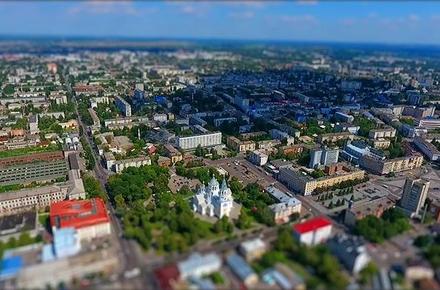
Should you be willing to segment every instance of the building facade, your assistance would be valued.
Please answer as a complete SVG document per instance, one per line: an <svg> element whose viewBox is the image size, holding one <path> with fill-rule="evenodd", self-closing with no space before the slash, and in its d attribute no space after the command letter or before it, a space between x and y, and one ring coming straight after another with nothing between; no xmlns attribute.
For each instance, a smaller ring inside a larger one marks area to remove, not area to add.
<svg viewBox="0 0 440 290"><path fill-rule="evenodd" d="M222 133L220 132L213 132L215 133L210 133L206 134L198 135L183 137L178 137L177 140L177 146L181 149L185 150L189 150L196 149L199 145L202 147L212 147L217 146L223 144L221 143L222 137Z"/></svg>
<svg viewBox="0 0 440 290"><path fill-rule="evenodd" d="M430 187L430 182L425 180L419 179L407 178L404 186L403 193L402 197L400 201L400 205L408 215L413 216L420 216L423 207L424 207L426 199L428 195L429 185Z"/></svg>
<svg viewBox="0 0 440 290"><path fill-rule="evenodd" d="M219 218L225 216L229 217L233 206L233 199L231 190L228 187L225 180L223 180L221 187L217 181L214 176L205 188L204 184L198 189L197 194L193 197L192 204L193 210L201 215L216 216Z"/></svg>

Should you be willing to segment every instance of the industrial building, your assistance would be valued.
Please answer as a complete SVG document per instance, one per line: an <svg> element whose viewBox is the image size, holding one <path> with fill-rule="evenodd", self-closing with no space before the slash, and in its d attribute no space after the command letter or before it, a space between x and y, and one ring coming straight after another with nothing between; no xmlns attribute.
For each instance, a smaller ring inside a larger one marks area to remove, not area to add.
<svg viewBox="0 0 440 290"><path fill-rule="evenodd" d="M45 152L13 157L9 157L0 159L0 185L21 184L31 183L31 182L36 181L40 182L54 180L61 177L65 177L68 169L67 164L62 151L56 151L54 152Z"/></svg>

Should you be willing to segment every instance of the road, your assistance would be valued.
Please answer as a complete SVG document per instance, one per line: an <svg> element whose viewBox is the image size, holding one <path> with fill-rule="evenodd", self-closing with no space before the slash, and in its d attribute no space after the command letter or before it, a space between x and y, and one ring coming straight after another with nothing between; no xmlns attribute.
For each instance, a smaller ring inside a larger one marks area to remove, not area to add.
<svg viewBox="0 0 440 290"><path fill-rule="evenodd" d="M126 239L123 236L124 232L120 220L117 218L114 207L108 201L106 205L110 215L113 232L112 231L112 237L113 245L119 258L120 264L120 271L118 274L120 281L124 277L123 275L125 271L129 271L142 265L142 260L141 262L142 255L139 255L139 247L135 241ZM93 172L96 178L99 182L103 190L107 193L106 185L108 180L109 174L106 169L103 168L101 164L100 159L95 149L95 145L91 137L87 133L86 127L81 119L78 109L78 103L76 97L73 97L78 124L82 127L83 136L92 150L93 156L95 160L95 165ZM140 279L132 279L127 286L138 289L144 288L145 282ZM72 93L71 84L67 82L66 85L68 92Z"/></svg>
<svg viewBox="0 0 440 290"><path fill-rule="evenodd" d="M262 168L255 165L250 162L243 157L232 158L215 160L205 159L206 164L213 167L221 167L228 172L230 176L235 176L247 183L251 183L256 182L264 188L270 185L272 185L283 191L289 195L298 199L302 202L303 206L314 216L327 215L331 212L326 208L304 196L296 194L290 190L283 184L276 179L271 175L265 172ZM236 161L240 165L234 165ZM247 170L251 173L246 174Z"/></svg>

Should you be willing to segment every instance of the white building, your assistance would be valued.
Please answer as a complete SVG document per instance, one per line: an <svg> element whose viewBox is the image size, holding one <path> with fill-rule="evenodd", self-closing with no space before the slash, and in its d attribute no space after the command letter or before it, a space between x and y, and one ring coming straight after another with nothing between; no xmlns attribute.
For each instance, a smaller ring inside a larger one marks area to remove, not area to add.
<svg viewBox="0 0 440 290"><path fill-rule="evenodd" d="M293 230L293 234L296 239L302 243L311 246L317 245L326 241L330 237L332 229L332 223L327 219L323 217L317 217L301 223L294 225Z"/></svg>
<svg viewBox="0 0 440 290"><path fill-rule="evenodd" d="M214 132L216 133L211 133L199 135L190 136L186 137L178 137L177 140L177 146L182 149L184 150L188 150L195 149L199 145L202 147L211 147L219 145L221 145L222 133L220 132Z"/></svg>
<svg viewBox="0 0 440 290"><path fill-rule="evenodd" d="M177 266L181 276L184 279L191 277L200 277L211 274L220 270L222 266L222 260L218 255L214 253L210 253L205 255L201 255L200 253L196 252L183 261L178 263Z"/></svg>
<svg viewBox="0 0 440 290"><path fill-rule="evenodd" d="M259 166L261 166L265 165L268 161L268 155L258 150L256 150L252 152L251 153L249 156L249 160L253 163Z"/></svg>
<svg viewBox="0 0 440 290"><path fill-rule="evenodd" d="M233 199L231 190L228 187L224 179L220 188L220 186L217 180L213 177L206 187L203 185L199 188L197 194L193 198L193 202L192 206L194 211L203 215L214 216L214 215L221 219L224 216L230 217L229 216L233 207Z"/></svg>

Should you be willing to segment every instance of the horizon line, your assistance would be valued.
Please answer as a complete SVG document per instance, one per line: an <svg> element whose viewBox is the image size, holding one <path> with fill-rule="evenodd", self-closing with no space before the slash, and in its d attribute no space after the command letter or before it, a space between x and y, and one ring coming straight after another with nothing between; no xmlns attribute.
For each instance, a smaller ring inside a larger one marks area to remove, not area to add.
<svg viewBox="0 0 440 290"><path fill-rule="evenodd" d="M409 47L433 47L440 48L440 43L424 43L416 42L412 43L406 42L391 42L369 41L357 41L335 40L309 40L287 39L263 39L233 38L211 37L174 37L152 36L138 36L116 35L101 35L97 36L91 35L51 35L37 34L33 35L19 34L0 34L0 42L6 40L29 40L50 39L59 41L68 40L89 40L112 41L119 41L123 40L134 41L178 41L201 42L207 41L220 42L249 42L260 43L297 44L316 44L361 45L404 46Z"/></svg>

